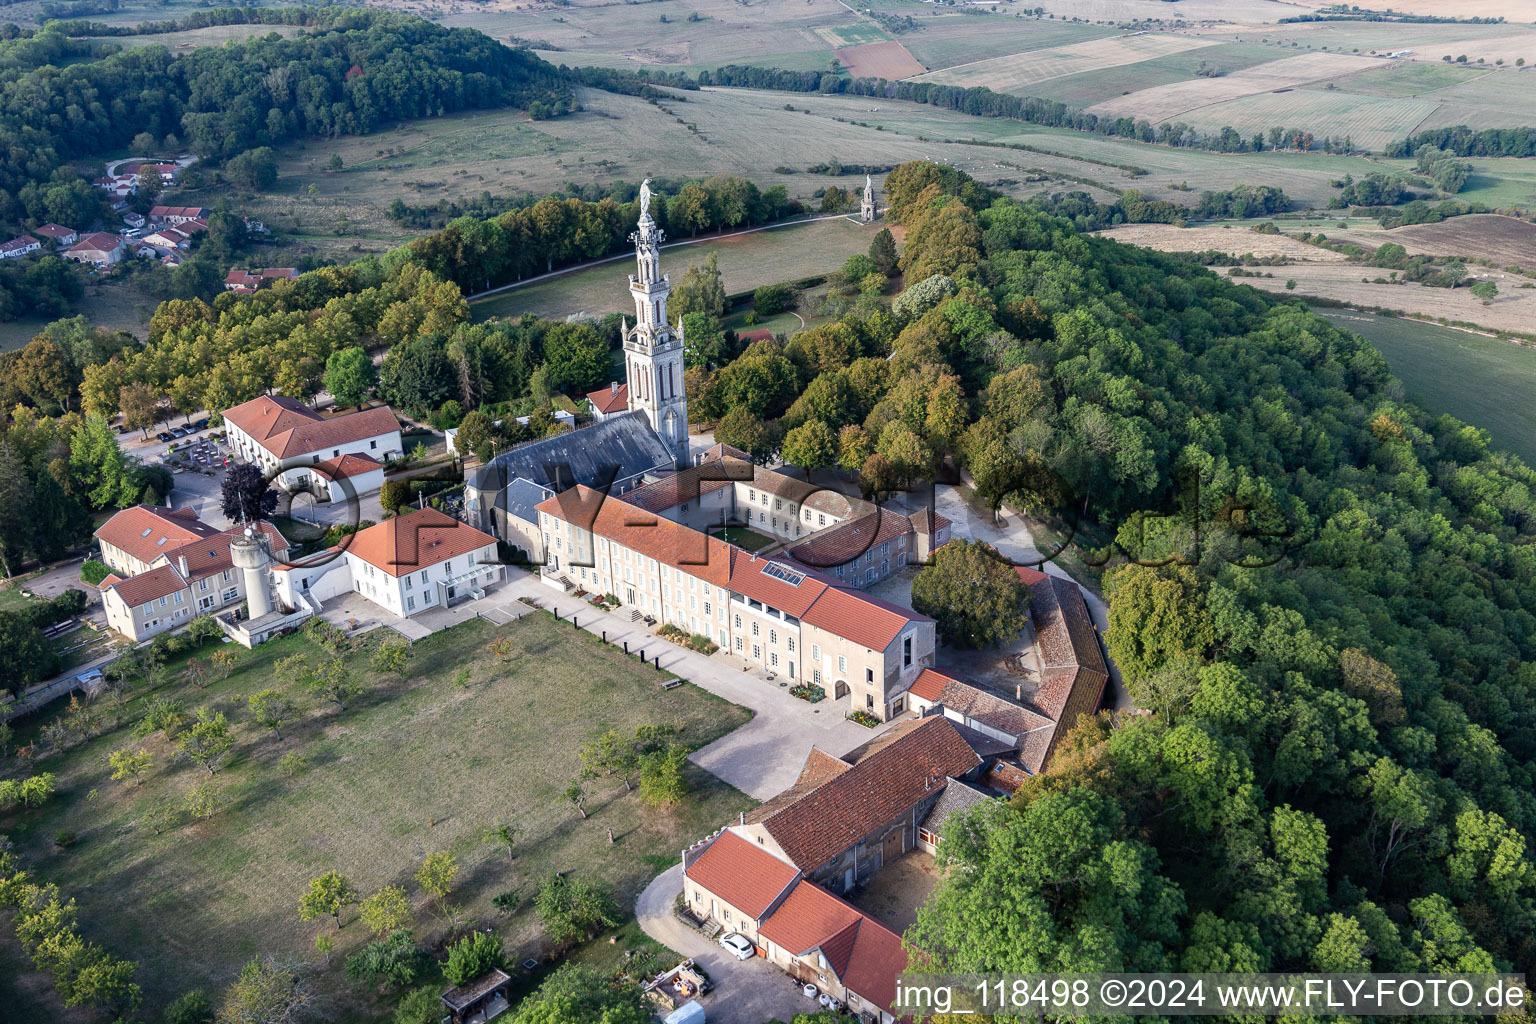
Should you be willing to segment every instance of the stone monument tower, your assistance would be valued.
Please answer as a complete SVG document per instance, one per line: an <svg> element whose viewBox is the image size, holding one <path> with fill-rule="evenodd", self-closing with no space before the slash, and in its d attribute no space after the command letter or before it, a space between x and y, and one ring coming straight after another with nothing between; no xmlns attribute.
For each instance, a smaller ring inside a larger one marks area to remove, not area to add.
<svg viewBox="0 0 1536 1024"><path fill-rule="evenodd" d="M640 213L636 232L629 236L636 244L637 272L628 276L629 287L635 304L636 321L632 328L626 323L623 333L629 410L643 410L657 435L672 453L679 468L689 465L687 402L683 378L684 364L684 340L680 322L676 330L667 322L666 302L670 289L669 275L660 271L659 248L664 234L650 215L651 192L648 178L640 189Z"/></svg>
<svg viewBox="0 0 1536 1024"><path fill-rule="evenodd" d="M877 216L875 192L871 177L866 173L866 184L863 191L860 212L861 220L865 223L869 223L875 220Z"/></svg>
<svg viewBox="0 0 1536 1024"><path fill-rule="evenodd" d="M273 612L269 581L269 572L271 560L265 536L253 526L247 525L242 535L233 539L229 546L232 563L242 574L249 619L253 620Z"/></svg>

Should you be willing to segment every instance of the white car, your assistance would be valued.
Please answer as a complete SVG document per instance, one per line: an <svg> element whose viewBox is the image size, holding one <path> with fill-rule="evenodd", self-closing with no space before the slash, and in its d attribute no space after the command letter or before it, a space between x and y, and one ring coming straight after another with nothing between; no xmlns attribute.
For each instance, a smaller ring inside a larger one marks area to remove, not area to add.
<svg viewBox="0 0 1536 1024"><path fill-rule="evenodd" d="M755 955L756 951L754 945L741 934L732 932L721 937L719 941L720 945L733 955L737 960L742 961L749 959Z"/></svg>

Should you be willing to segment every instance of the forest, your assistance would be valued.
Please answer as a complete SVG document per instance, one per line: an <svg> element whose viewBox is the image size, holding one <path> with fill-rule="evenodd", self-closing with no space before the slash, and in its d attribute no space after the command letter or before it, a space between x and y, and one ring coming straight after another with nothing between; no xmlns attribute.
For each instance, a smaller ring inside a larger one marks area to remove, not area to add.
<svg viewBox="0 0 1536 1024"><path fill-rule="evenodd" d="M912 281L942 274L950 294L899 330L890 361L936 379L959 378L974 414L956 446L979 484L1044 518L1078 522L1082 557L1106 567L1110 648L1144 716L1080 721L1064 754L1005 806L977 810L950 826L939 856L951 868L906 938L925 966L935 970L1020 971L1132 970L1529 971L1536 963L1536 869L1531 862L1536 744L1536 474L1474 427L1411 405L1373 347L1294 303L1279 303L1176 258L1077 234L1065 221L985 192L958 171L922 164L899 167L885 191L909 234L900 260Z"/></svg>

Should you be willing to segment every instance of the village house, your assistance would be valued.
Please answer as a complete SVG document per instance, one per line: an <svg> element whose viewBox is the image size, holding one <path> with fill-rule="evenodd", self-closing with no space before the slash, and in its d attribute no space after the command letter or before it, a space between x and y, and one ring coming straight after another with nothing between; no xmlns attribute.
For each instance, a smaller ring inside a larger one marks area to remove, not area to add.
<svg viewBox="0 0 1536 1024"><path fill-rule="evenodd" d="M139 505L118 512L94 533L106 564L114 570L100 585L108 626L135 641L186 625L193 617L237 605L246 599L246 580L231 560L230 542L242 533L240 526L221 531L202 522L191 510ZM271 552L282 553L289 544L274 527L264 523L258 525Z"/></svg>
<svg viewBox="0 0 1536 1024"><path fill-rule="evenodd" d="M81 262L89 262L99 267L114 264L122 260L127 253L127 244L121 236L104 232L95 232L84 236L63 254L65 258Z"/></svg>
<svg viewBox="0 0 1536 1024"><path fill-rule="evenodd" d="M37 251L41 248L41 244L37 239L27 235L22 235L0 244L0 258L18 258Z"/></svg>
<svg viewBox="0 0 1536 1024"><path fill-rule="evenodd" d="M50 222L35 229L32 234L47 240L55 248L60 248L72 245L79 239L78 233L73 229Z"/></svg>
<svg viewBox="0 0 1536 1024"><path fill-rule="evenodd" d="M551 587L568 590L578 585L615 596L623 603L658 620L710 638L745 663L801 683L822 686L833 699L851 698L851 707L884 721L905 711L905 690L923 669L933 664L935 637L933 620L864 594L784 558L762 557L584 486L576 486L538 504L544 554L539 577Z"/></svg>
<svg viewBox="0 0 1536 1024"><path fill-rule="evenodd" d="M585 396L592 418L597 422L602 422L612 416L619 415L628 410L628 385L611 382L608 387L591 392Z"/></svg>
<svg viewBox="0 0 1536 1024"><path fill-rule="evenodd" d="M92 185L108 193L114 200L123 201L136 192L138 188L138 181L136 175L123 173L93 179Z"/></svg>
<svg viewBox="0 0 1536 1024"><path fill-rule="evenodd" d="M200 220L205 222L212 212L209 208L197 207L181 207L157 205L152 207L149 213L149 223L156 225L168 225L175 226L189 221Z"/></svg>
<svg viewBox="0 0 1536 1024"><path fill-rule="evenodd" d="M360 455L381 463L402 454L400 423L387 405L325 419L301 401L281 396L263 396L223 412L231 451L242 460L258 464L271 474L303 467L313 471L347 455ZM280 486L297 487L298 478L285 473L278 478ZM359 475L353 479L382 486L382 473L377 477Z"/></svg>
<svg viewBox="0 0 1536 1024"><path fill-rule="evenodd" d="M435 509L425 508L402 514L358 532L323 554L273 568L274 590L283 605L298 607L300 595L315 605L351 590L396 616L409 617L434 608L446 607L484 595L485 590L501 581L504 570L498 558L496 539Z"/></svg>
<svg viewBox="0 0 1536 1024"><path fill-rule="evenodd" d="M262 268L253 270L231 270L225 278L224 289L243 294L253 292L265 284L278 280L296 280L300 273L294 268Z"/></svg>

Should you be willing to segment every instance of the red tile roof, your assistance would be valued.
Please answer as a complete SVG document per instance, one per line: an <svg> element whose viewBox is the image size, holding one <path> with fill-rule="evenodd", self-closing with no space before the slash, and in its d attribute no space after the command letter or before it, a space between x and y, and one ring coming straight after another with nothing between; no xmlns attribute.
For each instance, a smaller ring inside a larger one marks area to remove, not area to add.
<svg viewBox="0 0 1536 1024"><path fill-rule="evenodd" d="M946 778L964 776L982 762L951 722L938 715L913 722L895 739L795 801L770 814L760 822L791 861L803 870L812 871L917 805L945 784Z"/></svg>
<svg viewBox="0 0 1536 1024"><path fill-rule="evenodd" d="M758 557L723 541L648 512L622 500L608 500L601 492L579 485L540 503L536 509L574 524L712 584L728 588L872 650L885 650L909 623L932 620L873 597L839 586L829 579L782 560ZM771 564L780 565L803 577L798 585L768 575L764 570Z"/></svg>
<svg viewBox="0 0 1536 1024"><path fill-rule="evenodd" d="M84 236L67 251L72 252L105 251L110 252L122 247L126 244L120 235L103 232L95 232Z"/></svg>
<svg viewBox="0 0 1536 1024"><path fill-rule="evenodd" d="M627 409L628 387L627 383L620 385L613 382L610 387L591 392L585 396L599 414L606 414Z"/></svg>
<svg viewBox="0 0 1536 1024"><path fill-rule="evenodd" d="M1061 737L1074 726L1080 716L1096 712L1108 680L1108 672L1087 607L1077 583L1020 567L1015 570L1031 587L1030 613L1034 624L1042 667L1041 680L1030 700L1033 708L1057 723L1053 729L1033 732L1021 752L1020 760L1031 772L1041 770Z"/></svg>
<svg viewBox="0 0 1536 1024"><path fill-rule="evenodd" d="M242 430L279 459L320 452L331 447L400 431L399 422L388 405L328 418L323 418L302 402L282 396L263 396L223 412L223 418Z"/></svg>
<svg viewBox="0 0 1536 1024"><path fill-rule="evenodd" d="M331 478L338 479L350 477L377 470L382 468L382 462L366 454L344 454L339 458L323 460L308 468L318 471Z"/></svg>
<svg viewBox="0 0 1536 1024"><path fill-rule="evenodd" d="M929 668L923 671L908 690L914 695L943 705L968 718L1015 736L1020 736L1052 724L1051 719L993 693Z"/></svg>
<svg viewBox="0 0 1536 1024"><path fill-rule="evenodd" d="M953 524L947 517L925 507L912 514L909 518L917 532L925 534L937 531Z"/></svg>
<svg viewBox="0 0 1536 1024"><path fill-rule="evenodd" d="M889 1009L895 1001L897 976L907 969L908 957L897 934L820 887L802 880L760 928L761 936L799 957L819 949L844 986L870 1002Z"/></svg>
<svg viewBox="0 0 1536 1024"><path fill-rule="evenodd" d="M395 517L356 533L346 547L346 551L392 576L397 577L497 543L494 537L432 508L425 508Z"/></svg>
<svg viewBox="0 0 1536 1024"><path fill-rule="evenodd" d="M685 869L685 877L754 919L759 919L799 877L798 870L730 830L721 834L698 859Z"/></svg>
<svg viewBox="0 0 1536 1024"><path fill-rule="evenodd" d="M718 461L724 458L730 458L745 462L750 461L750 454L725 443L716 443L697 456L699 463Z"/></svg>
<svg viewBox="0 0 1536 1024"><path fill-rule="evenodd" d="M827 569L844 564L861 556L874 546L894 540L914 532L911 522L906 516L883 508L877 508L866 514L821 531L789 550L796 560L819 569Z"/></svg>
<svg viewBox="0 0 1536 1024"><path fill-rule="evenodd" d="M702 479L698 466L680 471L674 475L615 496L618 500L650 512L662 512L675 507L688 500L696 500L703 494L712 492L731 485L730 480Z"/></svg>
<svg viewBox="0 0 1536 1024"><path fill-rule="evenodd" d="M197 539L217 536L218 530L198 520L191 508L173 509L158 506L136 505L116 513L94 533L95 537L146 563L154 561L159 555L174 551L182 545Z"/></svg>
<svg viewBox="0 0 1536 1024"><path fill-rule="evenodd" d="M196 207L153 206L149 215L153 218L170 218L177 217L189 219L197 219L206 218L211 212L208 208Z"/></svg>
<svg viewBox="0 0 1536 1024"><path fill-rule="evenodd" d="M104 588L114 592L132 609L151 601L187 588L187 580L172 566L159 566Z"/></svg>
<svg viewBox="0 0 1536 1024"><path fill-rule="evenodd" d="M213 537L187 543L171 552L163 552L172 564L180 568L182 558L186 561L185 575L192 580L202 579L232 568L233 563L229 550L229 542L242 534L244 527L236 526L220 532ZM290 545L287 540L271 523L261 522L256 525L267 540L269 551L275 556L284 553Z"/></svg>
<svg viewBox="0 0 1536 1024"><path fill-rule="evenodd" d="M57 239L77 234L75 230L64 226L53 223L48 223L37 228L34 233Z"/></svg>

